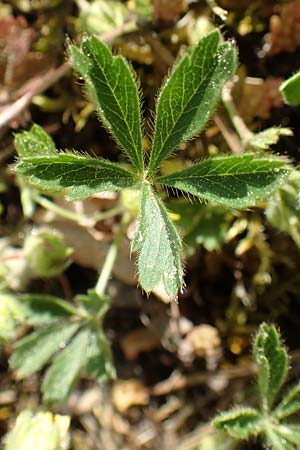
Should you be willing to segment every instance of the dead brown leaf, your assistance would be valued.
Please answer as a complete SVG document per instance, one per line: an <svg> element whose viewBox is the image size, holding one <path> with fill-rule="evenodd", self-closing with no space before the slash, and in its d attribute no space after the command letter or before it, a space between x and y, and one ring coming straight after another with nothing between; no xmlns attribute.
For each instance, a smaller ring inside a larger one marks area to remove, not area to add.
<svg viewBox="0 0 300 450"><path fill-rule="evenodd" d="M131 406L138 405L147 405L149 400L149 394L148 390L140 380L134 379L127 380L122 380L116 381L113 387L112 392L112 399L113 403L118 410L122 413L126 412Z"/></svg>

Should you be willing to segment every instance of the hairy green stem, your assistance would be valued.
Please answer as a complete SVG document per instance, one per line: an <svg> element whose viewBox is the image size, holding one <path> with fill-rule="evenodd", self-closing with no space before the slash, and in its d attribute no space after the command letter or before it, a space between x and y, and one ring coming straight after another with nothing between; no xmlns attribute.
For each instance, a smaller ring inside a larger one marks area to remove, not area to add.
<svg viewBox="0 0 300 450"><path fill-rule="evenodd" d="M109 279L110 279L113 268L118 252L120 244L125 232L127 225L129 221L129 215L125 213L120 224L119 229L111 245L107 254L95 288L96 293L100 296L103 296L105 292Z"/></svg>
<svg viewBox="0 0 300 450"><path fill-rule="evenodd" d="M246 125L244 121L240 115L233 100L231 92L232 86L232 82L228 82L224 87L222 91L222 100L225 107L229 115L231 120L234 127L241 139L242 144L246 146L249 141L253 135L253 134Z"/></svg>
<svg viewBox="0 0 300 450"><path fill-rule="evenodd" d="M88 216L84 214L78 213L74 211L68 210L56 204L50 200L45 197L35 193L34 197L34 201L44 208L57 214L65 218L76 222L82 225L87 226L94 226L96 222L115 216L119 214L123 211L122 207L119 205L114 208L108 210L94 215L92 216Z"/></svg>

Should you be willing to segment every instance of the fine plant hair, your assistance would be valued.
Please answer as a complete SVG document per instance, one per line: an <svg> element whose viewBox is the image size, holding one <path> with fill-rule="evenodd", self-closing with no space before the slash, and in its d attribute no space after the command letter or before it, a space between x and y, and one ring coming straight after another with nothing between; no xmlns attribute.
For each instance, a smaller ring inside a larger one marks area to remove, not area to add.
<svg viewBox="0 0 300 450"><path fill-rule="evenodd" d="M269 450L299 450L300 436L300 427L298 417L300 410L300 386L299 382L292 387L284 390L282 388L287 379L289 366L289 356L279 332L273 324L262 323L252 343L253 356L257 365L257 372L256 383L259 400L259 406L239 406L219 414L213 421L213 425L217 428L225 431L233 438L239 440L248 440L260 438Z"/></svg>
<svg viewBox="0 0 300 450"><path fill-rule="evenodd" d="M150 151L146 160L143 148L141 101L141 89L130 64L120 55L114 55L106 44L95 37L84 37L80 48L69 42L69 54L75 70L84 83L86 92L93 103L97 114L127 159L128 164L115 163L85 154L58 152L52 144L51 151L40 140L40 146L35 134L43 135L36 125L29 131L17 135L15 142L20 157L15 170L34 187L47 191L65 193L69 200L80 200L102 191L119 191L130 189L140 192L140 199L137 231L132 243L132 250L137 252L137 268L139 283L147 294L161 284L169 297L174 298L183 284L182 243L175 223L171 220L165 203L158 192L163 188L171 188L176 193L219 204L229 208L242 209L255 205L256 201L267 199L287 174L289 170L284 160L269 153L253 154L249 152L238 155L224 155L204 159L168 175L160 175L161 164L173 154L180 145L193 139L205 128L217 105L223 86L234 74L237 64L237 52L233 43L225 41L217 29L204 36L194 47L189 48L179 57L163 83L157 96ZM34 150L30 145L35 141Z"/></svg>
<svg viewBox="0 0 300 450"><path fill-rule="evenodd" d="M175 298L184 284L182 255L183 243L179 230L168 210L168 189L175 195L217 204L226 208L245 209L255 205L258 200L267 200L291 171L285 160L266 151L278 130L271 130L271 135L254 136L255 153L247 152L237 155L221 155L196 162L169 174L163 174L162 165L180 145L193 139L204 129L218 102L224 85L234 74L237 64L237 51L232 43L224 41L219 31L215 30L206 35L194 46L179 57L157 96L150 152L144 155L140 90L131 66L121 55L115 56L105 43L93 36L84 38L80 46L70 43L68 51L75 71L84 82L86 92L93 104L97 114L116 142L126 160L126 164L97 157L86 152L64 151L58 151L52 139L39 125L35 124L29 130L15 134L15 142L18 158L15 168L20 189L24 186L35 203L57 211L57 206L43 195L64 194L69 201L82 200L103 191L120 192L118 207L112 208L110 217L119 216L118 226L94 287L82 295L76 295L72 302L51 295L27 294L17 296L14 301L26 325L33 328L29 334L16 341L9 365L20 380L46 368L41 388L44 403L57 403L65 400L80 377L84 375L100 381L116 377L110 346L103 327L103 319L110 306L107 287L122 238L129 223L136 220L137 227L130 249L137 254L137 273L140 286L148 294L159 286L169 298ZM70 253L62 251L62 270L65 266L64 258ZM259 145L264 147L264 151L257 152Z"/></svg>

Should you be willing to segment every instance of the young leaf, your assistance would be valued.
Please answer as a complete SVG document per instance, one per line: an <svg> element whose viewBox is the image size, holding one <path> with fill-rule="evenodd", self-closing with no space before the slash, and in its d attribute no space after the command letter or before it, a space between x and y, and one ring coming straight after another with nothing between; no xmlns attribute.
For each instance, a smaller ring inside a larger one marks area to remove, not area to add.
<svg viewBox="0 0 300 450"><path fill-rule="evenodd" d="M62 319L68 318L72 315L77 315L77 310L70 303L59 298L53 296L42 294L23 294L18 297L19 302L22 306L22 310L24 311L25 319L26 323L33 326L38 326L47 325Z"/></svg>
<svg viewBox="0 0 300 450"><path fill-rule="evenodd" d="M300 440L300 434L299 425L296 424L296 428L294 424L284 423L282 423L276 426L276 433L289 442L289 443L294 444L299 448Z"/></svg>
<svg viewBox="0 0 300 450"><path fill-rule="evenodd" d="M287 169L284 161L279 159L261 158L255 158L251 153L238 156L227 156L208 159L183 170L166 176L159 177L154 181L160 184L173 187L207 200L213 201L229 207L238 208L243 208L255 204L255 201L265 199L269 197L274 187L278 185L281 180L287 173Z"/></svg>
<svg viewBox="0 0 300 450"><path fill-rule="evenodd" d="M271 408L277 394L286 378L288 367L288 355L283 345L279 334L275 327L264 323L260 327L253 344L253 351L258 367L258 383L261 400L262 410L267 413Z"/></svg>
<svg viewBox="0 0 300 450"><path fill-rule="evenodd" d="M91 96L97 111L104 124L112 134L117 142L126 153L131 161L138 171L142 173L144 165L143 159L141 125L138 89L134 75L125 59L121 55L113 56L109 47L95 37L90 37L83 40L80 50L75 45L70 45L70 52L75 70L82 76L86 83L88 91Z"/></svg>
<svg viewBox="0 0 300 450"><path fill-rule="evenodd" d="M54 353L72 337L79 327L79 323L68 323L63 325L61 323L36 331L21 339L16 343L14 351L10 359L10 367L13 369L17 369L17 374L19 378L24 378L39 370L44 366Z"/></svg>
<svg viewBox="0 0 300 450"><path fill-rule="evenodd" d="M23 307L15 296L8 294L1 293L0 296L0 345L10 340L15 338L18 323L23 321L25 316Z"/></svg>
<svg viewBox="0 0 300 450"><path fill-rule="evenodd" d="M55 415L50 412L45 411L34 414L29 410L23 410L18 416L15 425L4 438L4 450L68 450L70 437L68 431L70 424L70 416Z"/></svg>
<svg viewBox="0 0 300 450"><path fill-rule="evenodd" d="M288 443L286 439L276 432L276 428L271 428L273 429L267 429L266 434L267 439L267 443L272 447L269 447L273 450L296 450L293 444Z"/></svg>
<svg viewBox="0 0 300 450"><path fill-rule="evenodd" d="M89 289L86 294L80 294L76 296L76 303L78 301L85 310L89 316L93 317L97 316L99 319L104 317L109 308L111 304L111 300L109 296L99 296L95 290Z"/></svg>
<svg viewBox="0 0 300 450"><path fill-rule="evenodd" d="M249 140L247 144L249 148L257 151L268 150L270 146L276 144L279 140L281 136L290 136L294 133L288 128L272 127L253 135Z"/></svg>
<svg viewBox="0 0 300 450"><path fill-rule="evenodd" d="M83 199L97 192L104 191L116 191L131 187L137 184L138 180L134 174L117 164L101 159L69 153L60 153L53 156L41 156L24 158L20 160L16 167L17 172L30 178L30 182L39 188L52 191L62 191L67 190L67 198L70 200L76 200Z"/></svg>
<svg viewBox="0 0 300 450"><path fill-rule="evenodd" d="M300 172L297 170L293 170L288 177L279 187L276 191L274 196L270 200L266 209L266 216L269 222L275 227L282 231L289 233L292 238L298 247L300 247L300 218L299 214L300 204L300 198L299 194L300 188Z"/></svg>
<svg viewBox="0 0 300 450"><path fill-rule="evenodd" d="M291 389L287 392L282 395L283 400L279 403L274 412L275 417L281 420L289 416L300 412L300 384L297 384Z"/></svg>
<svg viewBox="0 0 300 450"><path fill-rule="evenodd" d="M112 361L112 357L110 347L107 339L101 331L91 333L87 359L86 369L87 373L95 377L99 381L103 381L108 379L112 379L116 377L116 373L115 368Z"/></svg>
<svg viewBox="0 0 300 450"><path fill-rule="evenodd" d="M47 371L42 385L43 399L47 403L61 402L65 400L77 379L87 359L87 352L90 335L89 329L82 329L76 336L68 346L55 357L50 367Z"/></svg>
<svg viewBox="0 0 300 450"><path fill-rule="evenodd" d="M28 157L42 155L42 156L51 155L56 155L56 150L55 145L51 137L38 125L34 124L29 131L24 131L16 134L14 140L15 147L17 152L20 157Z"/></svg>
<svg viewBox="0 0 300 450"><path fill-rule="evenodd" d="M183 282L183 273L180 256L181 245L181 241L176 229L169 217L167 210L158 196L149 185L143 185L141 191L140 206L139 225L132 246L133 250L139 250L138 264L139 280L143 288L147 291L152 291L162 280L166 293L173 298L177 293Z"/></svg>
<svg viewBox="0 0 300 450"><path fill-rule="evenodd" d="M300 72L297 72L297 73L286 80L281 84L279 88L285 102L290 105L297 106L300 104Z"/></svg>
<svg viewBox="0 0 300 450"><path fill-rule="evenodd" d="M237 439L247 439L251 436L258 434L262 430L263 426L260 414L256 409L252 408L239 408L228 411L220 414L213 420L213 424L216 428L220 429L224 429L233 437Z"/></svg>
<svg viewBox="0 0 300 450"><path fill-rule="evenodd" d="M220 35L218 31L213 31L199 41L196 47L188 50L175 66L171 74L162 87L157 102L154 136L149 164L149 173L157 170L164 159L180 144L194 137L202 131L215 108L224 84L234 73L236 66L236 51L233 45L229 43L220 44Z"/></svg>
<svg viewBox="0 0 300 450"><path fill-rule="evenodd" d="M219 205L192 203L187 199L181 198L179 199L174 199L168 202L168 207L171 213L176 214L176 225L182 230L183 248L184 254L190 256L194 254L198 246L201 245L208 251L218 251L225 243L231 217L227 210Z"/></svg>

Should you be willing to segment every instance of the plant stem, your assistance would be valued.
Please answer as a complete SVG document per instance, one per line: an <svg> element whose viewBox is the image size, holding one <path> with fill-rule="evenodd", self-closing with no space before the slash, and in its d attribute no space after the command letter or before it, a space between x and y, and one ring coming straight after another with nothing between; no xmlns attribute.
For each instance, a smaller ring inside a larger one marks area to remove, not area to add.
<svg viewBox="0 0 300 450"><path fill-rule="evenodd" d="M111 245L107 254L95 288L96 293L100 296L103 296L105 292L109 279L110 279L114 264L115 263L121 241L124 235L127 225L129 221L129 215L125 213L121 221L119 228Z"/></svg>
<svg viewBox="0 0 300 450"><path fill-rule="evenodd" d="M96 222L112 217L119 214L123 211L122 207L119 205L114 208L108 210L94 215L92 216L88 216L84 214L78 213L74 211L68 210L56 204L50 200L36 193L33 198L35 202L46 209L55 213L65 218L76 222L82 225L91 227L95 225Z"/></svg>
<svg viewBox="0 0 300 450"><path fill-rule="evenodd" d="M237 132L241 139L244 146L246 146L248 142L251 138L253 134L246 125L244 121L240 115L233 100L231 93L232 86L232 82L228 82L224 87L222 93L222 100L224 105Z"/></svg>

